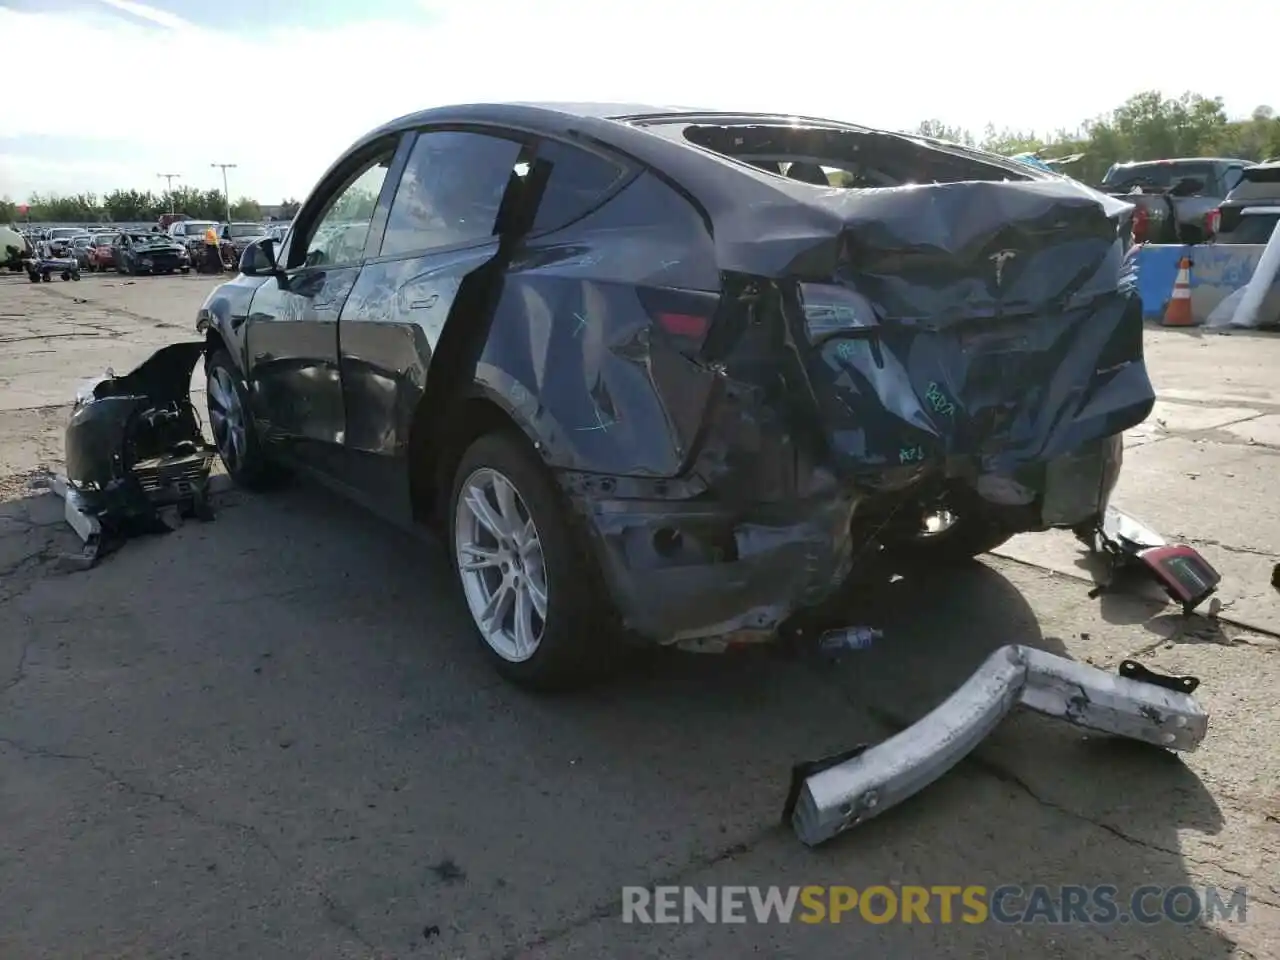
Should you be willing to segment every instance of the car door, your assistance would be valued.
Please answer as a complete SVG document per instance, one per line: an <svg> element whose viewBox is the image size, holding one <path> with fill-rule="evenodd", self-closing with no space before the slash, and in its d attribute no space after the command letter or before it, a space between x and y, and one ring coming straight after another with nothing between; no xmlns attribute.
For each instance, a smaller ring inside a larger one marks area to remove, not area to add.
<svg viewBox="0 0 1280 960"><path fill-rule="evenodd" d="M280 454L328 473L334 472L333 446L344 443L346 418L339 372L338 319L359 273L374 213L380 203L400 135L395 135L353 155L317 188L300 214L299 226L280 253L283 278L269 278L254 292L245 334L253 407L264 438Z"/></svg>
<svg viewBox="0 0 1280 960"><path fill-rule="evenodd" d="M391 201L378 249L361 271L339 325L340 361L346 416L345 444L350 482L398 520L412 515L406 463L414 417L424 392L427 369L446 322L461 298L468 298L465 308L478 320L484 315L483 294L491 286L482 274L499 252L497 225L505 196L527 171L531 148L517 135L496 131L427 129L416 134Z"/></svg>
<svg viewBox="0 0 1280 960"><path fill-rule="evenodd" d="M130 249L129 251L130 239L127 234L122 234L117 237L116 244L114 251L114 258L118 272L126 272L129 268Z"/></svg>

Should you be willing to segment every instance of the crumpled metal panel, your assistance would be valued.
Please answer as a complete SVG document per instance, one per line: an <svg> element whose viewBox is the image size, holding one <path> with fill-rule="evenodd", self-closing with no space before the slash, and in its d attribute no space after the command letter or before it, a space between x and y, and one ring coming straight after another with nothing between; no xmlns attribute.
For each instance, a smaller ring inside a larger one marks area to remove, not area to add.
<svg viewBox="0 0 1280 960"><path fill-rule="evenodd" d="M819 416L832 437L835 455L855 473L912 463L937 463L953 457L974 458L984 472L1012 472L1023 466L1067 455L1087 444L1121 432L1145 420L1154 405L1154 393L1142 357L1141 305L1137 300L1113 295L1073 310L970 327L948 326L935 330L885 324L873 336L829 339L807 363L818 400Z"/></svg>
<svg viewBox="0 0 1280 960"><path fill-rule="evenodd" d="M644 176L570 231L526 244L506 271L475 376L523 424L584 518L597 557L628 627L663 643L697 636L738 639L772 630L798 608L821 601L838 583L856 549L849 522L862 501L943 475L1016 473L1097 444L1146 418L1155 399L1142 359L1141 310L1123 280L1122 212L1107 200L1063 183L965 183L897 190L845 191L761 183L750 173L751 188L774 198L716 211L712 236L687 202L655 177ZM717 356L688 357L673 349L645 310L636 287L661 285L721 292L719 323L742 328L721 342ZM816 340L808 334L802 283L813 282L862 297L874 313L870 325ZM1018 243L1022 262L1006 265L999 286L989 254ZM1087 458L1097 476L1109 469L1108 448ZM1059 512L1083 520L1090 509L1076 497ZM1101 479L1089 491L1094 506L1111 491Z"/></svg>

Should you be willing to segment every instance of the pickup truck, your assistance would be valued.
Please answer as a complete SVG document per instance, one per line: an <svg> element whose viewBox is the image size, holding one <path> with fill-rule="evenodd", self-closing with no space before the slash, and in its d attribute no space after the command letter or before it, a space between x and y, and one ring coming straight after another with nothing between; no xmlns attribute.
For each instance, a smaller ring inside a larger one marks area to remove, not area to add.
<svg viewBox="0 0 1280 960"><path fill-rule="evenodd" d="M1182 158L1166 160L1113 164L1097 189L1134 205L1135 209L1133 228L1135 242L1168 243L1199 243L1211 238L1216 221L1216 212L1222 200L1239 182L1250 161L1230 158Z"/></svg>

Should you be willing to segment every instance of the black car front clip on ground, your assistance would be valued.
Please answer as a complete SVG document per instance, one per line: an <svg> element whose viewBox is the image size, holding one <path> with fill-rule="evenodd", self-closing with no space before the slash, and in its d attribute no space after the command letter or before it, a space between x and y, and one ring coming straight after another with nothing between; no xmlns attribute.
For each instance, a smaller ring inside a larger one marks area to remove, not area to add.
<svg viewBox="0 0 1280 960"><path fill-rule="evenodd" d="M85 568L129 535L172 529L164 514L172 509L181 517L213 518L209 498L209 476L217 450L203 438L199 417L190 400L190 383L195 364L203 354L204 344L198 341L173 344L160 349L138 368L123 376L106 375L79 394L65 434L66 475L53 478L51 488L65 500L65 517L84 543L84 554L67 560Z"/></svg>

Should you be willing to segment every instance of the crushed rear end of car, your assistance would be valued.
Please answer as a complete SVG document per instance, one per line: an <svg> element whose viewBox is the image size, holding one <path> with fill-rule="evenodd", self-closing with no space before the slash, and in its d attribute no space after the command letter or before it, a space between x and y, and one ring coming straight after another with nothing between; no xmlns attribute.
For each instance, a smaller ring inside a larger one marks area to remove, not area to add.
<svg viewBox="0 0 1280 960"><path fill-rule="evenodd" d="M663 400L663 416L645 424L645 432L670 434L686 459L679 475L653 480L627 468L559 473L585 525L625 625L648 640L710 650L772 638L789 619L822 603L886 545L920 533L924 508L981 511L1012 533L1056 527L1086 528L1101 516L1119 472L1122 432L1147 418L1155 399L1143 360L1142 323L1128 246L1128 206L1053 175L1029 177L908 138L868 134L835 144L849 155L881 145L899 167L917 161L922 177L955 175L954 182L846 189L789 179L749 157L730 186L702 185L720 288L716 297L671 287L641 289L652 329L620 332L611 346ZM780 144L776 128L692 125L681 135L716 154L832 156L832 143ZM595 371L601 394L624 394L620 383Z"/></svg>

